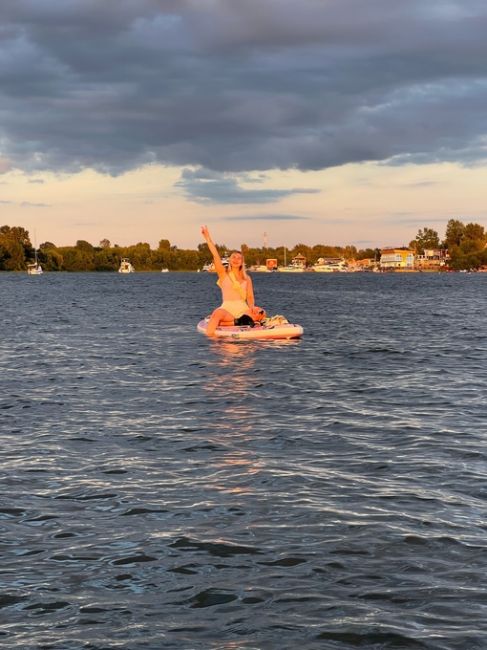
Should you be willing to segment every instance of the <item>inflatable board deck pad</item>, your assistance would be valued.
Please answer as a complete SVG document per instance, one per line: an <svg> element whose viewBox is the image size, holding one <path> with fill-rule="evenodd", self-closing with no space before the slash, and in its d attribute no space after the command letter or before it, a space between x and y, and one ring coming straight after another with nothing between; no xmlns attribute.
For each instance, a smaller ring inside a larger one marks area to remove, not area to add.
<svg viewBox="0 0 487 650"><path fill-rule="evenodd" d="M217 327L214 337L223 339L254 340L265 340L292 339L301 337L303 334L303 327L297 324L283 323L274 325L249 327L250 326L227 326ZM201 334L206 334L206 328L208 323L208 319L203 319L197 324L197 329Z"/></svg>

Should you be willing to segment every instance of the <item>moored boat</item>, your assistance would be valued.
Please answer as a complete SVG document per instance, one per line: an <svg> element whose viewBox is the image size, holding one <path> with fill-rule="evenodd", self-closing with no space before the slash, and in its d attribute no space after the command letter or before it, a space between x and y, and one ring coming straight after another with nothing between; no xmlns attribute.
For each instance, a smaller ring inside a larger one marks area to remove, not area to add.
<svg viewBox="0 0 487 650"><path fill-rule="evenodd" d="M27 273L30 275L39 275L43 273L43 270L38 260L37 253L37 249L34 250L35 259L33 263L31 263L27 264Z"/></svg>
<svg viewBox="0 0 487 650"><path fill-rule="evenodd" d="M43 270L41 266L38 262L34 263L31 263L27 265L27 273L30 275L38 275L43 274Z"/></svg>
<svg viewBox="0 0 487 650"><path fill-rule="evenodd" d="M319 258L315 264L311 267L313 271L318 272L345 272L349 270L346 261L342 258Z"/></svg>
<svg viewBox="0 0 487 650"><path fill-rule="evenodd" d="M136 271L128 258L122 258L120 266L118 270L119 273L133 273Z"/></svg>

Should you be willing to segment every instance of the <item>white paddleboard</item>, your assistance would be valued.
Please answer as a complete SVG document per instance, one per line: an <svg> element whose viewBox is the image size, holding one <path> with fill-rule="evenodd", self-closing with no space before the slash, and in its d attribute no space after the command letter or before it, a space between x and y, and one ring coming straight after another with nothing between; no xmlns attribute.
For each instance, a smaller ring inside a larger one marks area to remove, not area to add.
<svg viewBox="0 0 487 650"><path fill-rule="evenodd" d="M245 326L225 326L217 327L215 334L215 338L239 340L267 340L290 339L300 338L303 334L303 327L297 324L287 323L275 324L277 325L261 326L257 325L253 327ZM200 321L197 326L197 330L202 334L206 334L206 329L208 322L208 318Z"/></svg>

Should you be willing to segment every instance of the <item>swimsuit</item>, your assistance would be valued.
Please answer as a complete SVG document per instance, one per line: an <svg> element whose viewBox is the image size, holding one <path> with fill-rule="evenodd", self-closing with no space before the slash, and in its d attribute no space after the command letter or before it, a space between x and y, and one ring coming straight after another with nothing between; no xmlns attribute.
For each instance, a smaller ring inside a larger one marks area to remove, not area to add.
<svg viewBox="0 0 487 650"><path fill-rule="evenodd" d="M245 298L247 290L247 279L240 283L231 272L224 277L223 281L218 280L217 284L221 287L223 300L220 308L221 308L229 312L234 318L238 318L250 310Z"/></svg>

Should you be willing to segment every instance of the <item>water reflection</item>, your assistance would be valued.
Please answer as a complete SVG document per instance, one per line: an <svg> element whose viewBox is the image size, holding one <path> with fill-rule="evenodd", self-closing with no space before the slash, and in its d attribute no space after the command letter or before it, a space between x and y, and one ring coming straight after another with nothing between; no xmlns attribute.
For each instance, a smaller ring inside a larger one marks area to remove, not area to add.
<svg viewBox="0 0 487 650"><path fill-rule="evenodd" d="M214 471L212 487L219 492L236 495L250 494L254 491L252 487L255 477L262 469L262 462L248 451L252 438L257 418L258 393L255 389L256 357L258 349L254 344L217 341L212 347L212 363L209 369L209 381L203 386L213 406L211 415L213 419L213 433L210 439L212 443L225 451L214 458L212 464Z"/></svg>
<svg viewBox="0 0 487 650"><path fill-rule="evenodd" d="M256 346L233 342L216 342L212 349L215 362L211 369L211 384L204 387L213 394L224 397L237 394L241 396L246 394L253 384L253 374L255 371L255 364Z"/></svg>
<svg viewBox="0 0 487 650"><path fill-rule="evenodd" d="M262 354L270 350L275 351L300 344L300 340L284 340L280 341L262 341L256 342L242 341L214 341L211 350L215 363L211 365L213 386L208 387L215 390L217 394L226 395L233 393L245 394L249 392L254 395L256 364L256 359L261 360Z"/></svg>

